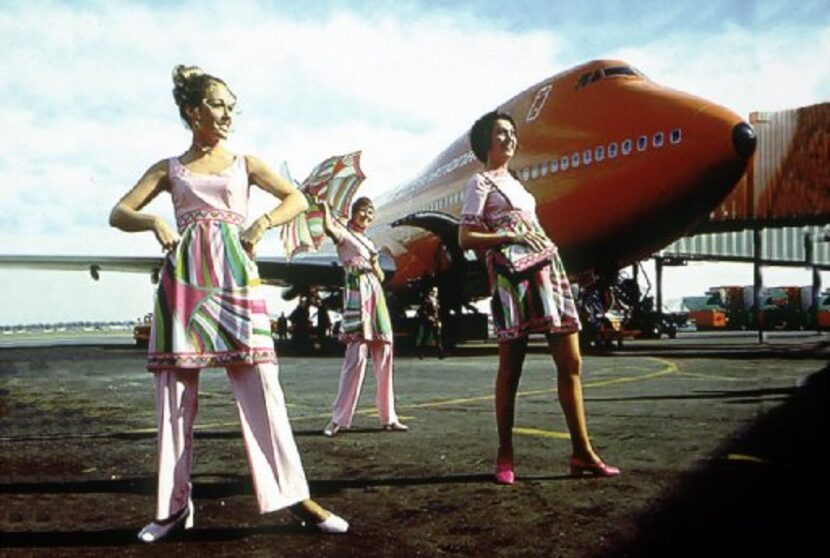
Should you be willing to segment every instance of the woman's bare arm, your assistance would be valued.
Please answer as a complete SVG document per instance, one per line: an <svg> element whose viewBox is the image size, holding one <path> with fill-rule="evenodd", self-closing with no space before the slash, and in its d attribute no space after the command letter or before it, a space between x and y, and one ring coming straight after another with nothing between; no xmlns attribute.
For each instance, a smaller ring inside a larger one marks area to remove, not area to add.
<svg viewBox="0 0 830 558"><path fill-rule="evenodd" d="M111 226L127 232L153 231L158 241L166 251L176 247L179 240L179 234L170 228L164 220L158 216L140 211L160 193L168 189L169 185L167 170L168 166L167 160L162 160L150 167L131 190L120 199L112 209L109 220Z"/></svg>
<svg viewBox="0 0 830 558"><path fill-rule="evenodd" d="M281 200L280 204L253 222L251 226L240 235L243 246L252 253L255 246L259 241L267 229L285 224L308 208L308 204L304 194L297 189L294 185L283 178L262 161L252 156L247 156L246 161L249 177L252 183Z"/></svg>

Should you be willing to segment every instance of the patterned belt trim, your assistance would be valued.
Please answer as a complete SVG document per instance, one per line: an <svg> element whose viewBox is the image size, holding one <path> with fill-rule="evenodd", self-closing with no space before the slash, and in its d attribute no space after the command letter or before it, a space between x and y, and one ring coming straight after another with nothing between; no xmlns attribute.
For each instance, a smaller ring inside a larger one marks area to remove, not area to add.
<svg viewBox="0 0 830 558"><path fill-rule="evenodd" d="M247 350L216 353L187 353L183 354L171 353L148 353L147 369L151 371L156 370L175 368L203 368L228 366L244 364L252 365L269 362L276 362L276 353L273 349L265 348L257 348Z"/></svg>
<svg viewBox="0 0 830 558"><path fill-rule="evenodd" d="M189 212L177 218L177 226L180 231L192 223L203 220L214 220L226 222L235 225L242 225L244 222L244 216L230 211L217 209L212 209L208 210L198 210Z"/></svg>
<svg viewBox="0 0 830 558"><path fill-rule="evenodd" d="M535 228L535 219L533 213L519 210L509 210L491 216L490 220L493 226L498 227L504 227L508 225L516 225L520 223Z"/></svg>
<svg viewBox="0 0 830 558"><path fill-rule="evenodd" d="M369 274L373 273L373 268L368 268L360 267L349 265L344 265L344 271L347 273L357 275Z"/></svg>
<svg viewBox="0 0 830 558"><path fill-rule="evenodd" d="M371 273L373 269L371 262L362 256L357 256L344 263L343 267L346 272L357 274Z"/></svg>

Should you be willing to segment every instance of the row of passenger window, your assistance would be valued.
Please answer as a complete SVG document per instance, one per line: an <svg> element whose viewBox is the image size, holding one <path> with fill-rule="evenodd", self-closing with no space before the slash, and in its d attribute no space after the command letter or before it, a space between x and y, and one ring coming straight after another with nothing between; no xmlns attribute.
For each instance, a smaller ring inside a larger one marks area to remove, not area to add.
<svg viewBox="0 0 830 558"><path fill-rule="evenodd" d="M606 146L598 146L594 148L552 159L548 162L537 163L531 166L523 168L519 173L523 181L536 179L547 175L566 171L570 168L577 168L581 165L588 165L594 162L601 162L606 159L616 158L620 153L624 156L629 155L635 148L639 153L647 150L650 141L653 148L660 148L664 146L666 138L664 132L657 132L650 137L645 135L639 136L636 141L627 139L620 143L614 142L610 143ZM669 141L671 145L679 144L682 139L682 132L679 127L671 131L669 135Z"/></svg>
<svg viewBox="0 0 830 558"><path fill-rule="evenodd" d="M439 211L453 205L461 203L462 191L459 190L449 195L434 201L426 205L422 210L431 211Z"/></svg>
<svg viewBox="0 0 830 558"><path fill-rule="evenodd" d="M594 162L601 162L607 158L611 159L615 158L620 154L627 157L635 148L639 152L646 151L650 142L653 148L662 148L665 144L665 133L657 132L650 137L643 135L638 137L636 143L631 139L627 139L620 143L614 142L610 143L606 146L598 146L593 149L586 149L580 152L576 152L571 155L553 159L546 163L537 163L530 167L523 168L519 173L522 180L531 180L551 174L566 171L570 168L577 168L581 165L588 165ZM420 209L424 211L439 211L453 205L461 203L462 192L458 191L430 203ZM669 143L674 145L680 143L682 139L682 132L679 127L671 131L669 135Z"/></svg>

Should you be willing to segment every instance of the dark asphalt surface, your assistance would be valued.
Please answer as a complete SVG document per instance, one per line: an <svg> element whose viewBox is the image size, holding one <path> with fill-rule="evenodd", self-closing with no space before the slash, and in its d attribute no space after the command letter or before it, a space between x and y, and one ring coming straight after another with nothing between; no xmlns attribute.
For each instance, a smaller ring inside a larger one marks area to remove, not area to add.
<svg viewBox="0 0 830 558"><path fill-rule="evenodd" d="M398 410L411 432L382 434L373 413L374 379L368 375L354 429L332 440L320 436L336 389L340 358L281 355L281 379L314 498L349 519L353 529L345 536L322 536L305 531L285 512L261 516L257 513L231 393L222 370L203 371L194 460L195 529L150 548L135 541L136 531L151 518L154 509L155 443L152 376L143 371L143 352L125 344L0 347L0 555L5 556L449 556L789 556L825 553L823 509L829 498L823 455L827 451L830 335L770 334L762 346L753 334L681 334L677 340L627 342L622 351L584 356L584 380L589 426L595 445L605 460L623 469L619 478L574 480L568 477L569 440L557 401L552 360L538 347L528 356L520 390L516 426L516 485L496 486L491 477L496 442L492 390L496 361L492 345L469 346L444 361L400 355L395 363Z"/></svg>

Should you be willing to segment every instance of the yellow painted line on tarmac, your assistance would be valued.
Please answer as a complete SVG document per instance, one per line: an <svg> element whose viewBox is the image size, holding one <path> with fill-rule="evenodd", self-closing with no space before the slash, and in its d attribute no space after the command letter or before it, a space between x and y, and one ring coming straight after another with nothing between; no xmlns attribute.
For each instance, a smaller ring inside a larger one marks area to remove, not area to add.
<svg viewBox="0 0 830 558"><path fill-rule="evenodd" d="M687 377L698 378L708 380L714 379L729 382L740 382L747 381L743 378L739 378L724 376L706 374L689 372L680 372L679 375L683 377Z"/></svg>
<svg viewBox="0 0 830 558"><path fill-rule="evenodd" d="M678 373L679 369L675 363L668 360L656 357L646 357L650 360L656 361L665 367L660 370L640 376L626 376L605 380L600 380L592 382L583 383L583 388L592 387L603 387L609 385L635 382L657 378Z"/></svg>
<svg viewBox="0 0 830 558"><path fill-rule="evenodd" d="M33 440L74 439L93 439L106 438L126 434L157 434L157 428L155 427L149 427L121 430L114 432L99 432L68 434L40 435L28 436L1 436L0 440L5 442L14 441L18 439ZM194 425L194 431L200 431L212 428L223 427L239 426L239 421L233 422L222 422Z"/></svg>
<svg viewBox="0 0 830 558"><path fill-rule="evenodd" d="M603 387L616 384L629 383L653 379L679 373L679 369L676 364L668 360L656 357L646 357L650 360L656 361L664 366L660 370L642 375L632 375L583 383L583 388L592 388ZM470 397L401 405L400 407L412 409L421 408L430 408L480 402L493 400L495 397L494 393L485 395ZM557 393L558 389L555 387L535 390L519 391L516 397L530 397L538 395L545 395ZM602 372L610 368L605 368L597 372Z"/></svg>
<svg viewBox="0 0 830 558"><path fill-rule="evenodd" d="M549 431L540 429L519 427L514 427L513 431L515 434L532 436L557 439L570 439L570 434L566 432Z"/></svg>
<svg viewBox="0 0 830 558"><path fill-rule="evenodd" d="M745 454L733 453L729 453L726 457L727 460L732 461L742 461L756 463L766 463L767 460L754 456Z"/></svg>
<svg viewBox="0 0 830 558"><path fill-rule="evenodd" d="M194 431L198 431L218 427L239 426L238 420L233 422L221 422L202 424L194 424ZM118 434L130 434L153 433L157 432L157 427L150 427L148 428L141 428L119 431Z"/></svg>
<svg viewBox="0 0 830 558"><path fill-rule="evenodd" d="M662 369L642 375L631 375L614 378L583 383L583 388L595 388L618 384L649 380L679 373L678 365L668 360L656 357L646 357L663 365ZM495 400L494 392L489 394L477 396L398 405L398 409L415 409L434 408ZM219 422L193 425L196 432L215 428L238 427L239 421ZM567 435L563 433L533 429L520 429L513 429L520 434L543 436L554 438ZM517 392L517 397L532 397L538 395L554 394L558 391L556 387L543 389ZM295 422L307 420L324 420L330 418L330 412L316 414L297 417L290 417L291 422ZM156 427L126 430L118 432L129 434L156 433ZM357 410L356 415L367 416L377 416L377 411L373 409ZM100 433L83 436L74 435L73 438L94 437L105 437L112 433ZM593 373L600 373L613 368L602 368ZM612 367L616 370L629 367ZM408 421L412 417L400 417Z"/></svg>
<svg viewBox="0 0 830 558"><path fill-rule="evenodd" d="M365 416L372 418L379 418L379 414L376 409L370 409L360 413ZM410 420L414 418L413 416L398 414L398 418L403 421Z"/></svg>
<svg viewBox="0 0 830 558"><path fill-rule="evenodd" d="M583 384L583 388L594 388L617 384L648 380L677 373L678 369L677 365L670 361L655 357L646 358L664 365L662 369L643 375L630 375L612 379L589 382ZM494 393L489 393L485 395L406 404L397 405L398 409L419 409L434 408L492 401L495 397ZM557 387L523 391L518 392L517 397L530 397L557 393ZM294 417L290 417L291 422L311 420L325 420L330 418L330 412ZM198 425L193 426L195 430L202 430L221 427L238 426L238 422L225 422ZM355 415L376 417L378 412L374 409L357 410ZM633 368L629 366L622 367L609 367L601 368L592 373L600 373L610 370L618 370L622 368ZM130 433L156 432L156 428L149 428L126 431ZM402 416L403 421L412 418Z"/></svg>
<svg viewBox="0 0 830 558"><path fill-rule="evenodd" d="M486 401L494 399L494 394L490 394L488 395L484 395L472 397L442 400L420 403L415 403L400 405L404 408L414 409L447 406Z"/></svg>

